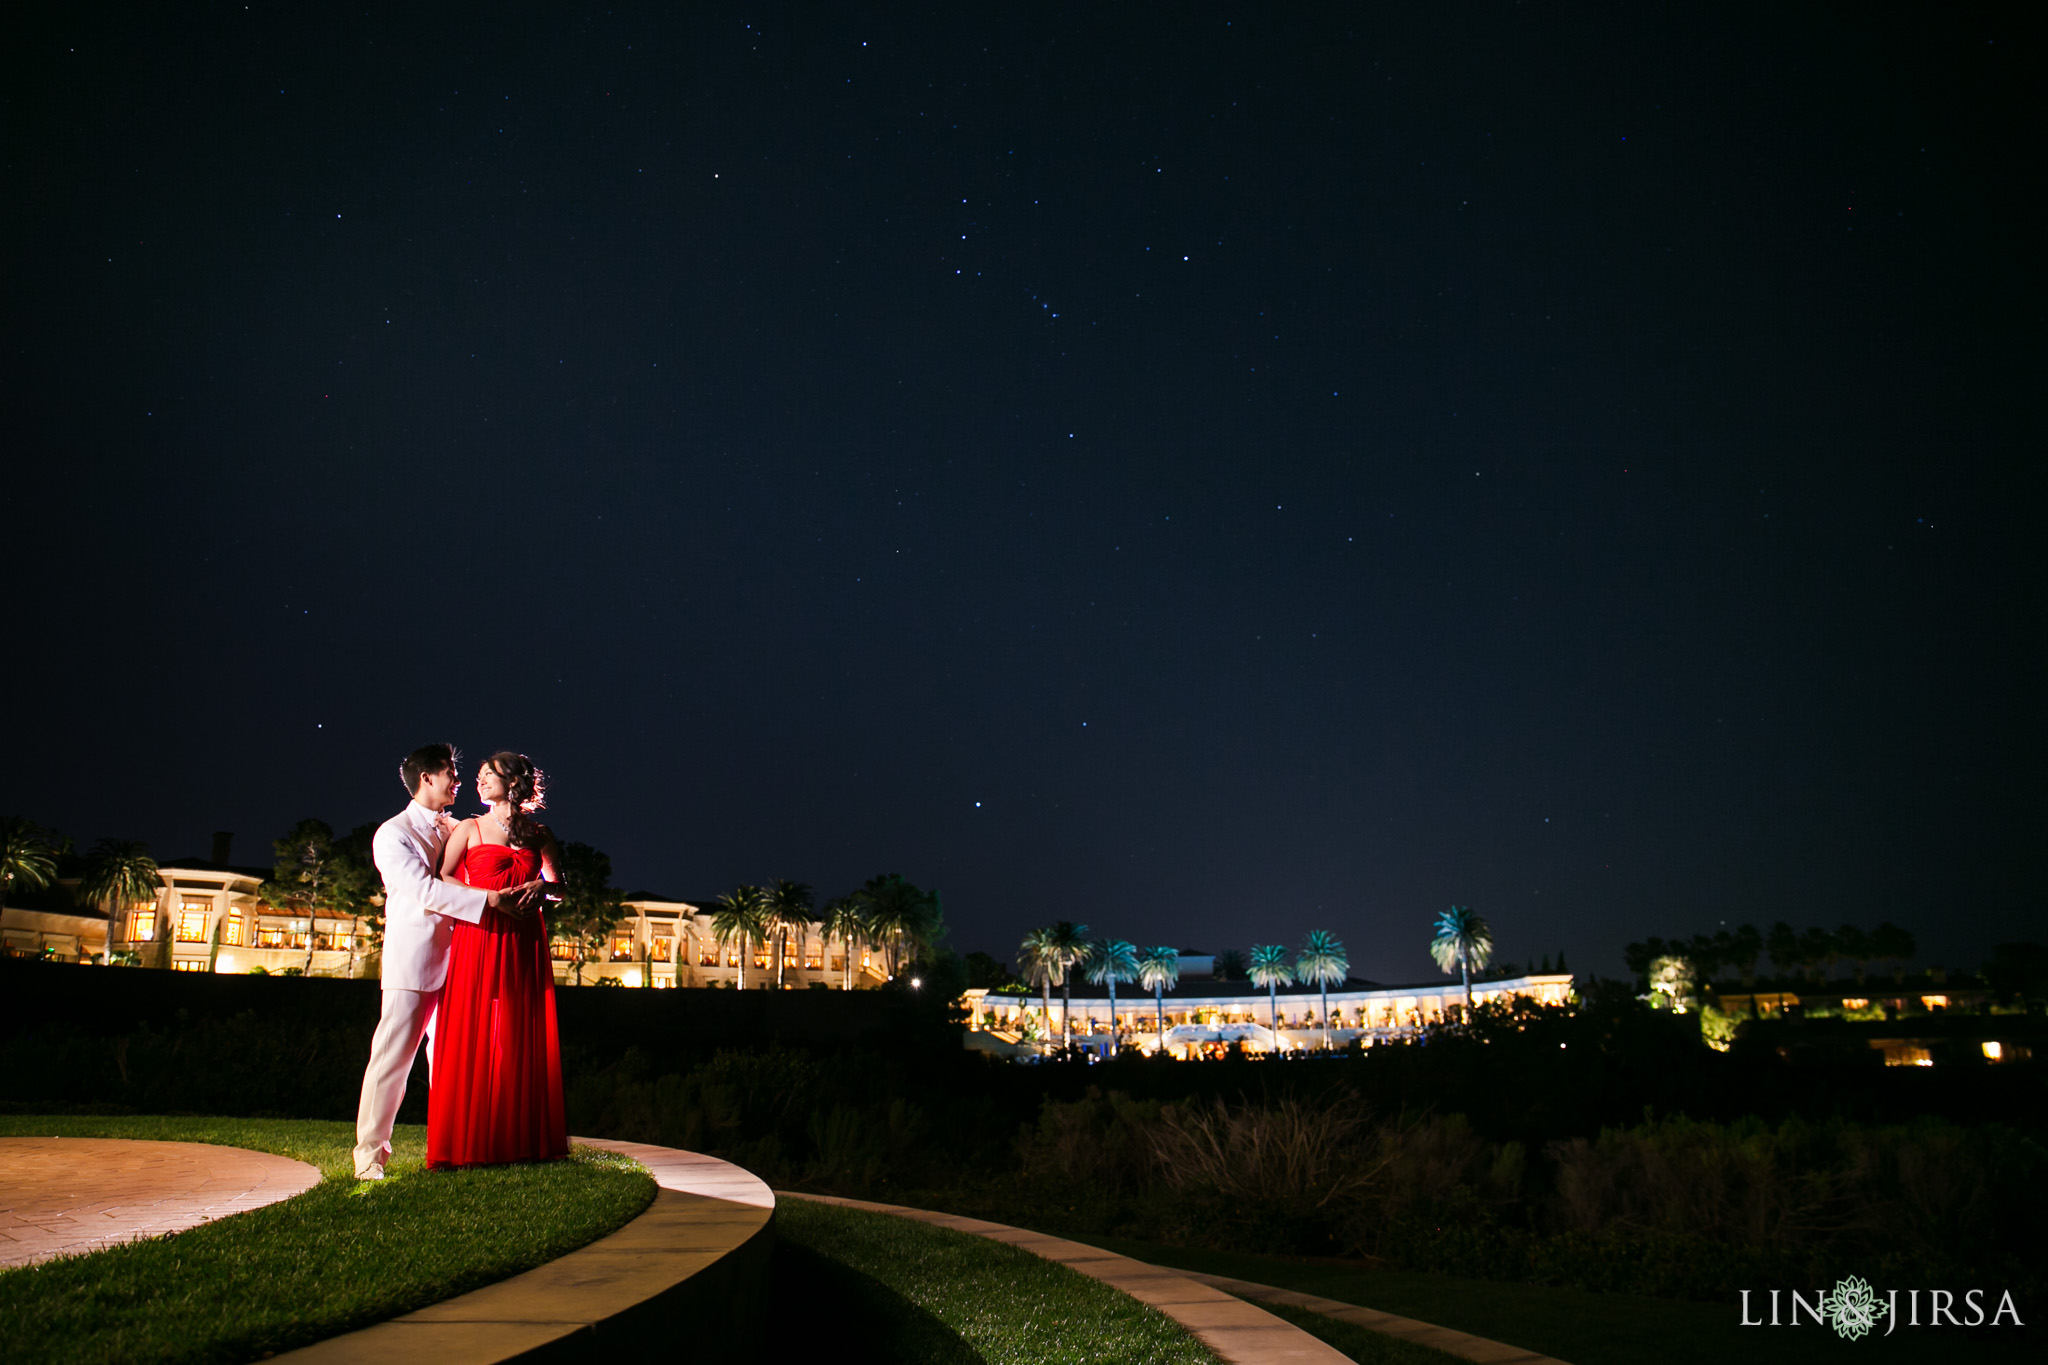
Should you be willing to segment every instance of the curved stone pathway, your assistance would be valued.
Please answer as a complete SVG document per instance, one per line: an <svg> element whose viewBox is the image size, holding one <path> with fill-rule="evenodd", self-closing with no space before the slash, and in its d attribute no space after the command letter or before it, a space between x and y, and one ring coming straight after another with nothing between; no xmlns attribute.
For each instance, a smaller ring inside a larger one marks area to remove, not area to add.
<svg viewBox="0 0 2048 1365"><path fill-rule="evenodd" d="M669 1358L697 1349L702 1360L736 1359L715 1341L722 1319L767 1273L768 1232L776 1201L768 1186L742 1168L703 1154L637 1143L576 1137L571 1142L621 1153L645 1165L659 1188L654 1204L618 1230L550 1263L399 1317L277 1356L271 1365L489 1365L541 1355L553 1360Z"/></svg>
<svg viewBox="0 0 2048 1365"><path fill-rule="evenodd" d="M799 1198L870 1211L884 1212L1004 1242L1061 1264L1119 1290L1181 1324L1228 1365L1350 1365L1350 1358L1307 1332L1237 1296L1199 1282L1175 1270L1140 1262L1099 1248L985 1220L854 1199L778 1192L782 1198Z"/></svg>
<svg viewBox="0 0 2048 1365"><path fill-rule="evenodd" d="M16 1267L175 1232L297 1195L319 1183L321 1175L313 1166L281 1156L212 1144L121 1139L0 1137L0 1268Z"/></svg>
<svg viewBox="0 0 2048 1365"><path fill-rule="evenodd" d="M1423 1322L1340 1301L1276 1287L1202 1272L1181 1270L1183 1276L1247 1300L1285 1304L1425 1346L1484 1365L1566 1365L1561 1361L1526 1349Z"/></svg>
<svg viewBox="0 0 2048 1365"><path fill-rule="evenodd" d="M1184 1325L1228 1365L1334 1365L1351 1359L1297 1326L1255 1307L1262 1300L1298 1307L1486 1365L1566 1365L1561 1361L1521 1348L1359 1306L1269 1286L1141 1262L1093 1246L993 1222L909 1207L836 1197L780 1191L781 1196L893 1214L1001 1241L1061 1263L1125 1293Z"/></svg>

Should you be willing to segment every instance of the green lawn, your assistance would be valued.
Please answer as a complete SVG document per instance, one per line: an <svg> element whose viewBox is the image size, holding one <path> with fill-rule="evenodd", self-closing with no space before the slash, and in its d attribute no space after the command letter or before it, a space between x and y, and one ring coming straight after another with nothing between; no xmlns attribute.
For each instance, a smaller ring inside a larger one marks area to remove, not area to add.
<svg viewBox="0 0 2048 1365"><path fill-rule="evenodd" d="M1215 1358L1186 1328L1106 1285L1010 1245L900 1217L788 1198L777 1205L777 1301L804 1305L800 1315L776 1314L770 1332L768 1359L934 1365L1075 1365L1081 1362L1114 1362L1118 1365L1214 1365Z"/></svg>
<svg viewBox="0 0 2048 1365"><path fill-rule="evenodd" d="M2039 1359L2040 1341L2029 1305L2018 1305L2026 1329L1899 1330L1889 1338L1839 1339L1828 1327L1741 1328L1736 1304L1720 1305L1366 1268L1333 1262L1187 1249L1112 1238L1077 1235L1075 1239L1143 1261L1272 1285L1429 1322L1556 1357L1575 1365L1637 1365L1649 1359L1664 1365L1725 1365L1734 1360L1769 1358L1776 1365L1915 1357L1959 1362ZM1405 1361L1406 1357L1369 1354L1347 1323L1264 1304L1361 1361Z"/></svg>
<svg viewBox="0 0 2048 1365"><path fill-rule="evenodd" d="M625 1158L581 1148L564 1162L442 1172L424 1170L424 1128L409 1125L395 1132L391 1178L373 1185L352 1180L353 1126L342 1122L142 1117L125 1118L0 1116L0 1135L128 1138L217 1143L283 1154L316 1165L326 1178L303 1195L170 1236L0 1273L0 1337L8 1362L242 1362L376 1322L542 1264L616 1229L646 1208L656 1193L652 1178Z"/></svg>

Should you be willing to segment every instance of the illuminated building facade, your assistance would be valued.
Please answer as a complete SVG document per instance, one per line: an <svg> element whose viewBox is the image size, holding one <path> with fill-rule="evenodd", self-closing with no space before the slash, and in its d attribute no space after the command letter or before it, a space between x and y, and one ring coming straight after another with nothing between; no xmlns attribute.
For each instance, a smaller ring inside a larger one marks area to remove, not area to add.
<svg viewBox="0 0 2048 1365"><path fill-rule="evenodd" d="M1072 1036L1076 1045L1104 1055L1110 1050L1113 1026L1121 1046L1182 1057L1219 1056L1236 1045L1255 1053L1322 1048L1325 1039L1324 994L1312 985L1279 987L1273 998L1248 982L1185 977L1161 1002L1135 987L1118 990L1113 1021L1107 994L1100 986L1076 984L1072 1001ZM1329 1045L1336 1048L1405 1040L1458 1014L1464 1003L1464 988L1455 980L1397 986L1350 980L1327 991ZM1048 1020L1040 995L997 994L974 988L961 997L969 1019L968 1046L1022 1057L1056 1046L1062 1033L1062 1001L1055 990ZM1570 974L1533 974L1473 982L1474 1005L1518 996L1544 1004L1564 1004L1571 996Z"/></svg>
<svg viewBox="0 0 2048 1365"><path fill-rule="evenodd" d="M72 904L70 883L58 893L7 906L0 928L7 955L76 963L99 959L105 954L111 920L117 954L139 966L193 972L374 976L379 968L370 925L342 917L281 913L258 898L268 869L230 867L194 858L160 865L160 890L154 899L116 910L112 916ZM779 977L782 988L846 987L849 950L842 939L827 940L816 924L747 948L717 944L708 910L697 904L653 898L627 900L625 917L581 970L581 983L638 987L775 988ZM851 966L852 989L871 988L887 980L881 952L866 945L854 945ZM558 937L553 946L557 982L566 985L577 980L578 945Z"/></svg>
<svg viewBox="0 0 2048 1365"><path fill-rule="evenodd" d="M583 964L581 979L585 985L608 979L633 987L775 989L779 978L782 989L843 988L848 984L848 947L841 938L826 939L815 922L803 932L771 936L768 942L747 947L718 944L706 904L639 897L626 901L626 914L594 961ZM882 952L867 945L853 946L850 981L853 989L873 988L887 979ZM554 946L557 982L566 984L576 979L576 944L558 939Z"/></svg>

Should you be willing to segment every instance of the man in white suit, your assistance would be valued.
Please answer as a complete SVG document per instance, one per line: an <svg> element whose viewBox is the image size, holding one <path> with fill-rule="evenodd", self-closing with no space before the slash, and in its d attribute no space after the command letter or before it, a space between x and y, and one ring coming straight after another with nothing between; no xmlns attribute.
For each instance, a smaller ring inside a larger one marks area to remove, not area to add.
<svg viewBox="0 0 2048 1365"><path fill-rule="evenodd" d="M373 840L374 859L385 888L385 930L381 965L382 1009L362 1087L354 1161L358 1180L382 1180L390 1154L390 1137L412 1065L423 1039L428 1044L430 1073L433 1021L446 976L454 921L480 922L487 907L526 914L532 890L501 892L456 886L440 879L440 862L453 821L446 813L459 791L458 756L451 746L439 744L419 748L402 762L400 775L413 801L379 828Z"/></svg>

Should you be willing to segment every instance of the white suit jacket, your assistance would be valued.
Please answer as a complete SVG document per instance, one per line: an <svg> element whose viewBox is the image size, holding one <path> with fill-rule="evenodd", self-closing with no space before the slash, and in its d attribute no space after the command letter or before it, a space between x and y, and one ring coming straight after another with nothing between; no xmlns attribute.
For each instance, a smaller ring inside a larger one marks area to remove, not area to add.
<svg viewBox="0 0 2048 1365"><path fill-rule="evenodd" d="M485 890L453 886L440 880L439 864L448 836L438 815L416 802L381 825L373 839L373 857L385 887L385 928L381 967L382 988L437 992L445 983L454 921L480 923L488 903Z"/></svg>

